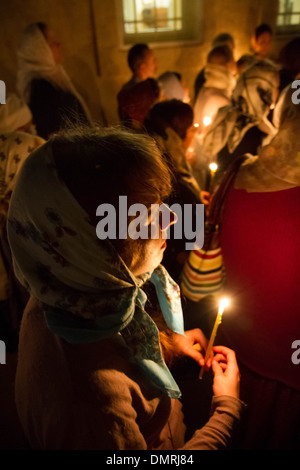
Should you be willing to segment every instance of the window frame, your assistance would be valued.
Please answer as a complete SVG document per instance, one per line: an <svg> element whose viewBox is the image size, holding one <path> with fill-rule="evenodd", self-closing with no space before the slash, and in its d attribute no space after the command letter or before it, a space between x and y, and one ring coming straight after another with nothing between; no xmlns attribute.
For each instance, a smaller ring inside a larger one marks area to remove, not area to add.
<svg viewBox="0 0 300 470"><path fill-rule="evenodd" d="M283 12L285 13L280 13L279 8L279 2L278 5L278 10L276 18L276 35L281 36L293 36L293 37L299 34L300 34L300 23L298 24L288 24L278 25L277 23L278 17L289 13ZM300 16L300 11L298 12L290 13L291 15L296 14Z"/></svg>
<svg viewBox="0 0 300 470"><path fill-rule="evenodd" d="M134 43L146 43L154 47L161 47L187 44L190 45L203 43L203 4L202 0L183 0L182 19L185 25L185 29L180 31L172 30L174 31L160 32L138 33L131 34L125 33L123 11L123 0L115 0L117 9L118 20L119 38L120 47L123 49L129 49ZM192 28L189 28L190 24L186 20L187 17L192 18Z"/></svg>

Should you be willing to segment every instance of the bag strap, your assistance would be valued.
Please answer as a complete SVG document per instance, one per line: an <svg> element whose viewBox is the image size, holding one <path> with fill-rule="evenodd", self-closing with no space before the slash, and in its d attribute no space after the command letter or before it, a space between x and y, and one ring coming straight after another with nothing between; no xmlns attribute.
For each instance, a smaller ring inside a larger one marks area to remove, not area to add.
<svg viewBox="0 0 300 470"><path fill-rule="evenodd" d="M217 189L213 196L207 219L205 223L205 233L203 250L208 250L210 246L212 239L219 228L221 221L224 207L227 196L233 184L241 165L249 158L249 154L244 154L232 162L229 166L225 172L220 184Z"/></svg>

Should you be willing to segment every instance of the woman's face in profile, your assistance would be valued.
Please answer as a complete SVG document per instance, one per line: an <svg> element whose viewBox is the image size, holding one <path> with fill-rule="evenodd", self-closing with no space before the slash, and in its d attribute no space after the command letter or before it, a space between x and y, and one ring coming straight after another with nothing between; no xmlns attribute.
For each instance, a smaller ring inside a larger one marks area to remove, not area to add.
<svg viewBox="0 0 300 470"><path fill-rule="evenodd" d="M133 262L129 267L132 273L136 276L138 276L153 270L158 267L161 262L163 258L164 252L167 246L167 231L170 226L176 223L177 217L175 213L171 211L165 204L163 204L165 212L169 212L169 216L165 219L162 217L159 218L159 228L155 238L153 237L143 241L142 247L139 254ZM151 220L151 216L149 216L149 226L153 220Z"/></svg>

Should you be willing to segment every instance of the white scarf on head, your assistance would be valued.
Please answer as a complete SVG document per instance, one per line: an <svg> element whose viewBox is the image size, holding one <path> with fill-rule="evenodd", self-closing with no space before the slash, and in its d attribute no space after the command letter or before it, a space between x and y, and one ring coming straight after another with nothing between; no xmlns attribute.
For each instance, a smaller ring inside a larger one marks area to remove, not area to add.
<svg viewBox="0 0 300 470"><path fill-rule="evenodd" d="M57 87L65 91L73 94L81 104L88 120L91 122L91 118L90 113L82 97L77 91L63 66L55 62L52 52L42 32L37 24L32 24L26 28L22 35L20 45L17 53L18 59L17 88L21 97L28 103L30 98L30 84L33 79L44 79L50 82Z"/></svg>
<svg viewBox="0 0 300 470"><path fill-rule="evenodd" d="M276 77L276 68L268 61L261 61L255 63L244 71L239 78L232 95L232 105L220 109L213 124L204 140L202 151L213 160L221 149L227 144L229 152L233 153L242 140L248 130L255 126L268 135L276 136L277 130L267 118L272 103L274 91L276 87L275 79Z"/></svg>

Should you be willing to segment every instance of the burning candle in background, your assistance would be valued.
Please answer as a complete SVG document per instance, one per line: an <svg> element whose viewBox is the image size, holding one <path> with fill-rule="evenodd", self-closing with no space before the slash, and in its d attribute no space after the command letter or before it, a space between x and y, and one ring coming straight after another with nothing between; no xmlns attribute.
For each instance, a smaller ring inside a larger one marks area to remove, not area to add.
<svg viewBox="0 0 300 470"><path fill-rule="evenodd" d="M211 117L207 116L206 115L203 119L203 125L206 127L210 125L212 121Z"/></svg>
<svg viewBox="0 0 300 470"><path fill-rule="evenodd" d="M218 165L216 163L212 163L209 165L210 173L209 188L208 190L211 194L212 191L215 174L218 168Z"/></svg>
<svg viewBox="0 0 300 470"><path fill-rule="evenodd" d="M216 163L212 163L209 165L211 176L213 177L215 174L218 168L218 165Z"/></svg>
<svg viewBox="0 0 300 470"><path fill-rule="evenodd" d="M217 333L218 327L222 321L222 316L225 309L229 304L229 300L226 298L224 298L220 300L218 312L212 332L206 352L205 357L205 364L206 364L211 355L215 339ZM204 372L204 367L202 367L199 374L199 379L202 379Z"/></svg>

